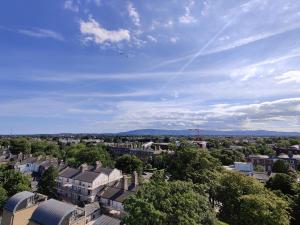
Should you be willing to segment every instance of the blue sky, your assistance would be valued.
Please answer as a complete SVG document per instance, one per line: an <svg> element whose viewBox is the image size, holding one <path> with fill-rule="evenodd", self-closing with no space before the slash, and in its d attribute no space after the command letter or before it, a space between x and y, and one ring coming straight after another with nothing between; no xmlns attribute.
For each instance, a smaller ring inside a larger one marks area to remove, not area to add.
<svg viewBox="0 0 300 225"><path fill-rule="evenodd" d="M53 0L49 1L33 0L24 1L16 0L1 1L0 14L0 133L49 133L72 132L114 132L145 128L177 129L196 128L221 130L244 129L262 129L282 131L300 131L300 2L296 0L172 0L165 1L151 0L140 1L134 0Z"/></svg>

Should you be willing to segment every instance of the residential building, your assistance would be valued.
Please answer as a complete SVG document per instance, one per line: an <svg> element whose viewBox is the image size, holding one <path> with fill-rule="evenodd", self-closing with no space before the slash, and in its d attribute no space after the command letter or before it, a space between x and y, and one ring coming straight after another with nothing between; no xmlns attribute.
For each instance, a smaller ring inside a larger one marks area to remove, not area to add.
<svg viewBox="0 0 300 225"><path fill-rule="evenodd" d="M98 194L99 199L102 206L106 207L108 211L110 210L114 210L119 211L120 214L125 212L124 211L124 206L123 204L126 199L130 196L135 194L138 189L138 173L134 172L132 175L131 179L125 175L124 175L122 180L116 182L106 187L101 191Z"/></svg>
<svg viewBox="0 0 300 225"><path fill-rule="evenodd" d="M163 151L157 148L153 149L149 147L150 148L140 148L122 147L109 147L109 151L114 155L117 156L121 156L125 154L133 155L136 156L142 160L147 161L148 159L152 159L155 155L158 155L162 153Z"/></svg>
<svg viewBox="0 0 300 225"><path fill-rule="evenodd" d="M29 221L29 220L34 212L38 206L47 200L47 196L46 196L39 194L35 194L27 191L23 191L23 192L18 193L13 196L10 198L8 200L4 206L3 210L2 225L28 225Z"/></svg>
<svg viewBox="0 0 300 225"><path fill-rule="evenodd" d="M75 204L82 202L94 202L98 192L107 185L113 182L120 180L122 177L122 173L119 169L102 168L100 163L98 163L94 166L90 166L83 164L78 168L74 168L68 167L62 170L59 174L57 181L57 192L64 200L69 201Z"/></svg>
<svg viewBox="0 0 300 225"><path fill-rule="evenodd" d="M247 162L251 162L255 168L258 165L263 166L265 169L265 171L271 171L272 169L273 164L274 160L273 158L266 155L250 155L246 158L247 160Z"/></svg>
<svg viewBox="0 0 300 225"><path fill-rule="evenodd" d="M253 172L253 165L250 161L250 163L244 162L234 162L234 164L229 166L224 166L224 168L231 171L235 171L243 173L247 175L251 175Z"/></svg>

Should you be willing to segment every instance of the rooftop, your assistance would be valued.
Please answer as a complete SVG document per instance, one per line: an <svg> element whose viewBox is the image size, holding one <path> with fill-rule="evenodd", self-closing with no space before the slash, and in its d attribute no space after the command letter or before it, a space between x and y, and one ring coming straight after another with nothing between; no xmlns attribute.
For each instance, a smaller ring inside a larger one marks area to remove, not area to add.
<svg viewBox="0 0 300 225"><path fill-rule="evenodd" d="M40 205L34 212L30 220L31 220L38 224L43 225L59 225L64 223L62 222L70 218L74 215L78 215L80 217L80 215L76 213L78 208L74 205L69 204L52 199L49 200L41 204ZM84 215L84 211L81 212L83 212L82 217Z"/></svg>

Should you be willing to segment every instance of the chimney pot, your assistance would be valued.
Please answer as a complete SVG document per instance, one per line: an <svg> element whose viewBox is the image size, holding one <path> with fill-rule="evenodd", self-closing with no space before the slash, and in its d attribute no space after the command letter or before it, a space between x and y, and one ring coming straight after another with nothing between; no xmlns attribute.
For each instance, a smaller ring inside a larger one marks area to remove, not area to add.
<svg viewBox="0 0 300 225"><path fill-rule="evenodd" d="M87 169L87 163L86 165L85 163L81 165L80 168L81 172L88 170Z"/></svg>
<svg viewBox="0 0 300 225"><path fill-rule="evenodd" d="M132 175L132 179L135 187L138 186L138 174L135 170Z"/></svg>
<svg viewBox="0 0 300 225"><path fill-rule="evenodd" d="M128 178L125 174L123 177L123 190L126 191L128 190Z"/></svg>

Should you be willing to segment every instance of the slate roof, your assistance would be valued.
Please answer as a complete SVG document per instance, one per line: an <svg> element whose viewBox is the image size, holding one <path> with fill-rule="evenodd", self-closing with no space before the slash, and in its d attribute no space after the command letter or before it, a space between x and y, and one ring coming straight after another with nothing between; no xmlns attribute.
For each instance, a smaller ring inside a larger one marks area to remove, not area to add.
<svg viewBox="0 0 300 225"><path fill-rule="evenodd" d="M103 173L107 175L108 175L115 169L106 168L98 167L100 168L96 168L94 171L99 173Z"/></svg>
<svg viewBox="0 0 300 225"><path fill-rule="evenodd" d="M39 205L32 215L31 220L39 224L44 225L60 225L63 220L68 216L75 210L76 210L76 206L72 205L52 199L49 200Z"/></svg>
<svg viewBox="0 0 300 225"><path fill-rule="evenodd" d="M24 192L20 192L14 195L10 198L8 200L4 206L4 208L10 212L14 212L13 213L17 211L19 205L25 201L27 201L27 199L34 196L34 193L26 191L22 191Z"/></svg>
<svg viewBox="0 0 300 225"><path fill-rule="evenodd" d="M33 157L28 157L30 158L27 158L21 161L20 164L22 164L33 163L37 161L37 158Z"/></svg>
<svg viewBox="0 0 300 225"><path fill-rule="evenodd" d="M100 173L89 171L84 171L80 173L73 178L73 179L78 180L84 182L92 183L100 174Z"/></svg>
<svg viewBox="0 0 300 225"><path fill-rule="evenodd" d="M135 192L133 191L125 191L121 189L113 187L109 187L101 194L100 195L101 197L106 199L110 199L110 200L122 203L130 196L135 194Z"/></svg>
<svg viewBox="0 0 300 225"><path fill-rule="evenodd" d="M61 177L67 178L71 178L78 174L79 172L80 174L80 169L70 168L72 167L67 167L67 168L61 171L59 175Z"/></svg>
<svg viewBox="0 0 300 225"><path fill-rule="evenodd" d="M140 186L135 186L134 183L130 182L128 184L128 190L123 190L123 182L119 182L117 181L112 185L107 187L102 191L99 192L98 195L99 196L103 198L108 199L122 203L130 196L135 194L137 191L139 187Z"/></svg>
<svg viewBox="0 0 300 225"><path fill-rule="evenodd" d="M121 223L121 221L115 218L110 217L106 215L102 215L98 218L100 219L97 219L93 225L120 225Z"/></svg>

